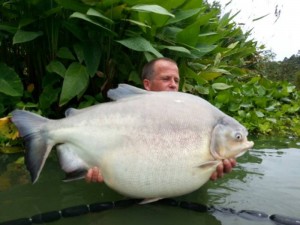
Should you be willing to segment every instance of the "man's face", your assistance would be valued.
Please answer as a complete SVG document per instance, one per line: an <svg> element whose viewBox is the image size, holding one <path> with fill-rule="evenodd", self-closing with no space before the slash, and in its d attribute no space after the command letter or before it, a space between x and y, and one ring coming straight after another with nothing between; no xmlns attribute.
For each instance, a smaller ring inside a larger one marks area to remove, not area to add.
<svg viewBox="0 0 300 225"><path fill-rule="evenodd" d="M180 81L179 73L177 65L171 62L162 60L161 61L157 61L154 66L154 71L153 79L149 80L146 79L142 82L144 82L144 88L149 91L178 91L179 85L179 79Z"/></svg>

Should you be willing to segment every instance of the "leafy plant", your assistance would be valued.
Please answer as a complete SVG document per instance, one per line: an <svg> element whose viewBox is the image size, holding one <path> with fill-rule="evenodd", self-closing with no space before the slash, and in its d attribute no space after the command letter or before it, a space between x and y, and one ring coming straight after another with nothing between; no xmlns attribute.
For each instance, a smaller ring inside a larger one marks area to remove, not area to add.
<svg viewBox="0 0 300 225"><path fill-rule="evenodd" d="M232 20L235 15L226 14L221 17L219 4L209 5L206 1L182 0L167 1L149 0L145 1L135 0L82 0L22 0L11 1L2 0L0 7L0 58L3 63L0 66L0 116L7 115L14 107L29 108L52 118L61 117L67 107L85 107L105 100L107 90L119 83L125 82L140 86L139 74L146 61L163 56L172 58L178 62L181 75L181 89L204 97L223 110L238 118L252 131L266 133L272 132L281 120L281 127L293 122L297 125L290 126L292 131L299 123L297 114L299 102L297 95L290 91L293 87L286 83L276 85L282 88L276 92L273 86L269 87L268 80L261 78L255 71L258 60L257 43L249 38L251 31L244 33ZM294 115L290 121L286 115ZM292 101L282 104L287 99Z"/></svg>

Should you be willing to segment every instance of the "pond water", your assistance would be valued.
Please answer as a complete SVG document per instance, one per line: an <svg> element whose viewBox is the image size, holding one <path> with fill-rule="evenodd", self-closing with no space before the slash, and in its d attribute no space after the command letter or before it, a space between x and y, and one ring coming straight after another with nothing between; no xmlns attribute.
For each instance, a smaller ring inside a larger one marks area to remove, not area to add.
<svg viewBox="0 0 300 225"><path fill-rule="evenodd" d="M267 218L262 219L257 216L247 217L234 213L243 210L253 210L265 213L269 215L276 214L300 219L300 175L299 171L300 165L300 140L275 138L271 139L263 138L256 139L254 148L237 160L238 164L233 171L215 182L210 181L198 190L190 194L175 199L179 201L187 201L215 207L213 211L201 212L160 204L133 205L128 207L116 208L100 212L65 218L49 223L53 225L62 224L105 224L109 225L162 224L189 224L193 225L204 224L216 225L223 224L274 224L274 222ZM84 180L65 183L61 181L63 174L58 165L57 159L53 156L48 159L37 183L32 185L29 180L29 176L22 162L17 164L16 160L20 158L21 154L0 154L0 223L11 220L27 217L42 213L63 209L69 207L97 202L107 202L126 199L108 188L103 184L87 184ZM299 224L296 220L295 224Z"/></svg>

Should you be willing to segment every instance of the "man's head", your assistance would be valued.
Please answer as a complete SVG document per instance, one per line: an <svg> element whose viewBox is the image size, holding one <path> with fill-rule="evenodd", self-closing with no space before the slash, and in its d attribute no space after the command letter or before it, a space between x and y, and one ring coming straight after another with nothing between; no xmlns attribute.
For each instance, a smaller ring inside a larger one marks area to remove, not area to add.
<svg viewBox="0 0 300 225"><path fill-rule="evenodd" d="M142 78L143 84L145 89L151 91L178 91L179 82L180 78L179 75L179 71L176 62L168 58L159 58L151 61L146 64L143 69L142 74Z"/></svg>

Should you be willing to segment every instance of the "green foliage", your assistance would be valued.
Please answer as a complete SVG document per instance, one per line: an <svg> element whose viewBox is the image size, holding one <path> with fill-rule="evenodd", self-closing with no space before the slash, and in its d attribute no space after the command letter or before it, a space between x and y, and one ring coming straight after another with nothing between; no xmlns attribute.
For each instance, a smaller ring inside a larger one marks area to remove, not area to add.
<svg viewBox="0 0 300 225"><path fill-rule="evenodd" d="M11 68L6 65L7 64L0 63L0 111L0 115L5 113L7 109L11 110L20 99L23 94L23 86L21 81L17 73Z"/></svg>
<svg viewBox="0 0 300 225"><path fill-rule="evenodd" d="M299 79L298 75L300 74L300 55L298 54L294 55L289 58L285 58L283 61L278 61L280 62L270 60L267 54L267 57L262 57L260 61L260 65L258 68L259 72L264 76L272 80L279 81L288 81L296 85L297 89L300 90Z"/></svg>
<svg viewBox="0 0 300 225"><path fill-rule="evenodd" d="M178 62L181 75L181 89L204 97L221 109L237 118L253 132L268 133L275 131L287 131L284 126L288 127L297 134L299 105L298 95L289 83L271 83L254 73L258 59L256 42L249 39L250 32L244 33L232 20L233 16L227 13L221 17L219 4L215 4L211 6L204 1L184 0L165 1L153 0L142 1L136 0L104 0L100 1L86 0L33 0L15 1L1 0L0 5L0 57L1 61L0 68L0 116L8 114L14 107L31 108L46 116L61 117L67 107L85 107L104 100L108 89L119 83L125 82L140 85L139 75L143 65L151 59L163 56L172 58Z"/></svg>
<svg viewBox="0 0 300 225"><path fill-rule="evenodd" d="M246 126L251 133L255 134L259 133L266 134L270 134L274 133L282 135L298 136L300 131L297 127L299 124L299 110L300 108L299 95L294 86L287 82L273 82L264 78L258 77L253 77L247 83L234 82L230 83L233 87L231 89L218 91L215 98L215 101L219 107L230 115L234 116ZM227 101L221 101L225 94ZM298 125L294 127L294 122Z"/></svg>

